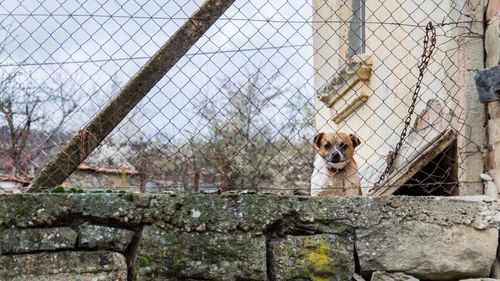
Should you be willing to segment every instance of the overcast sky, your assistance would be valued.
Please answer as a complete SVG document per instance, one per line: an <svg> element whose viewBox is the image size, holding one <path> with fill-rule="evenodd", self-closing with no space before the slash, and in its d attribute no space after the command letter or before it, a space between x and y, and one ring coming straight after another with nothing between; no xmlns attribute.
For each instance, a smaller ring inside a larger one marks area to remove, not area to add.
<svg viewBox="0 0 500 281"><path fill-rule="evenodd" d="M0 24L8 29L9 33L0 35L12 39L0 57L0 69L4 72L19 69L33 74L34 79L41 83L52 80L58 72L77 84L79 91L70 91L78 98L81 109L68 123L68 127L75 130L87 122L112 93L112 78L122 85L140 68L195 10L201 1L172 0L126 1L89 0L85 1L35 1L1 0L0 5ZM145 98L132 121L142 128L138 134L145 134L147 138L160 134L170 137L186 131L195 132L203 126L190 102L199 102L201 94L215 97L219 91L221 78L242 82L246 74L261 68L268 75L279 72L278 84L312 98L313 70L312 65L312 30L309 21L312 15L311 1L261 0L238 0L208 32ZM267 113L270 119L279 120L281 112L277 109ZM135 126L129 124L127 134Z"/></svg>

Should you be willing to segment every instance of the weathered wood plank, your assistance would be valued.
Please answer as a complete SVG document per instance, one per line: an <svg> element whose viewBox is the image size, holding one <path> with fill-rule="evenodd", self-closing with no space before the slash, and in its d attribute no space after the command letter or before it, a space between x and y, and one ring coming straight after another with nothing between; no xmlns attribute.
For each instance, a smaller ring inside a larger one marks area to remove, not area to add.
<svg viewBox="0 0 500 281"><path fill-rule="evenodd" d="M157 52L131 79L115 97L78 133L48 162L32 182L28 191L37 191L44 188L57 186L63 183L71 173L75 171L79 165L126 116L144 97L154 86L187 52L231 5L236 0L206 0L190 18Z"/></svg>
<svg viewBox="0 0 500 281"><path fill-rule="evenodd" d="M384 196L393 194L397 190L420 170L453 143L457 137L455 132L451 129L444 132L434 141L428 144L421 152L418 157L409 162L398 170L391 173L385 181L380 184L381 188L370 194L376 196Z"/></svg>

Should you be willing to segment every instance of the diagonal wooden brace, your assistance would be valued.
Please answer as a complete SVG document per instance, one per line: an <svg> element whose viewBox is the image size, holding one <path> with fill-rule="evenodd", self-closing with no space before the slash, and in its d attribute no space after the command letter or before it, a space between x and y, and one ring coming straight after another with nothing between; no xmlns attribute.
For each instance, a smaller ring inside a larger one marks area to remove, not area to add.
<svg viewBox="0 0 500 281"><path fill-rule="evenodd" d="M102 141L148 93L156 84L187 52L232 4L236 0L206 0L190 18L157 52L131 79L115 97L78 133L56 154L52 157L31 183L28 192L35 192L45 188L53 187L61 184L76 170L78 166Z"/></svg>

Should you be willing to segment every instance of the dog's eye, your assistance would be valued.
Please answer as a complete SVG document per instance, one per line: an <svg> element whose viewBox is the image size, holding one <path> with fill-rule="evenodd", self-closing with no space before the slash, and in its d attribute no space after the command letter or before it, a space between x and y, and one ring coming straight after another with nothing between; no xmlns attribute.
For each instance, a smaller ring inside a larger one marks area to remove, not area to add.
<svg viewBox="0 0 500 281"><path fill-rule="evenodd" d="M343 142L342 141L339 145L340 148L342 149L346 147L346 144Z"/></svg>
<svg viewBox="0 0 500 281"><path fill-rule="evenodd" d="M329 143L325 143L324 146L325 149L329 149L331 146L331 144Z"/></svg>

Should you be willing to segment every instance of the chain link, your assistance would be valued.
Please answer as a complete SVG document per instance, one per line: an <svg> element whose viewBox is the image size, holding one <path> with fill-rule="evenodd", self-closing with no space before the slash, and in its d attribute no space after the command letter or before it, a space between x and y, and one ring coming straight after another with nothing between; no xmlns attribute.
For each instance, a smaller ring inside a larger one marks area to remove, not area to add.
<svg viewBox="0 0 500 281"><path fill-rule="evenodd" d="M453 117L464 111L460 97L462 64L458 63L462 41L445 32L448 27L475 21L455 21L454 14L443 15L439 1L429 1L425 20L414 17L414 5L378 5L372 10L362 1L353 1L351 17L344 18L334 14L325 21L324 14L336 10L335 5L314 6L308 1L236 1L147 94L123 119L124 111L114 110L101 119L103 108L136 79L134 75L168 41L179 34L176 30L185 24L194 25L187 30L190 36L198 34L205 21L215 21L216 17L197 13L203 2L229 3L234 0L179 1L133 0L85 1L63 1L50 7L28 4L33 1L12 0L0 2L0 109L0 179L15 182L16 188L7 192L28 191L24 186L36 183L33 179L59 150L69 143L81 143L63 154L62 160L75 159L70 165L57 164L46 177L60 182L64 168L83 162L61 185L92 190L102 187L137 192L187 191L248 190L308 194L317 179L311 177L314 170L315 146L308 141L316 131L329 131L332 118L338 118L338 129L347 133L363 132L363 153L357 156L358 170L364 177L362 190L372 189L392 159L378 186L395 187L393 181L406 150L417 151L420 145L410 141L420 109L434 111L429 129L421 132L423 139L435 136L435 128L447 126L452 121L458 137L465 140L453 146L460 157L450 153L440 153L413 177L398 193L444 195L453 193L467 156L463 152L465 143L480 147L468 132L467 120ZM362 104L364 87L352 87L343 95L338 95L357 73L371 80L370 89L375 100L352 112L347 110ZM111 122L121 120L96 149L97 131L109 131ZM387 150L381 150L374 139L383 139L393 134ZM187 41L181 40L182 46L175 44L165 59L173 58ZM141 83L159 75L166 64L161 64ZM434 27L441 47L431 48ZM60 185L46 180L38 191ZM368 72L371 59L378 62L375 71ZM387 10L398 15L391 19L384 19ZM92 119L102 120L98 126L88 127ZM395 150L401 135L404 140L398 145L395 156L386 152ZM344 55L330 52L339 48L346 51ZM391 103L383 102L390 90ZM346 26L339 34L336 25ZM402 58L412 60L409 64L401 63ZM393 121L384 121L389 113ZM123 166L127 181L123 183Z"/></svg>
<svg viewBox="0 0 500 281"><path fill-rule="evenodd" d="M414 112L415 107L416 103L421 87L421 82L422 84L424 74L436 45L436 33L434 25L430 21L426 27L426 33L423 42L423 52L419 63L418 64L419 74L413 94L412 99L412 103L408 109L408 113L404 121L404 127L400 135L399 141L396 146L394 151L390 153L390 157L387 165L384 171L377 182L373 185L375 186L369 192L380 189L380 185L385 179L393 165L396 158L403 144L403 142L406 137L408 129L411 123L411 119ZM429 33L431 33L430 40L430 47L429 44Z"/></svg>

